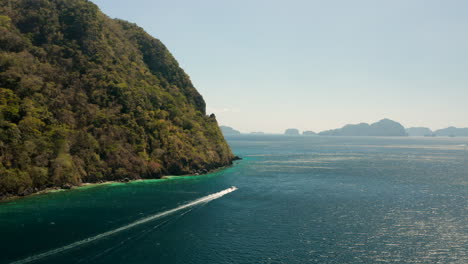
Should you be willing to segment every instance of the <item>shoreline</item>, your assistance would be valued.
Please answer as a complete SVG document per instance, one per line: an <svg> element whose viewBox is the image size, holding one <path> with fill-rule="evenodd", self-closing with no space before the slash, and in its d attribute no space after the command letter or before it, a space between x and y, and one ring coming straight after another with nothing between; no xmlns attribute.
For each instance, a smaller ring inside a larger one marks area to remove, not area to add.
<svg viewBox="0 0 468 264"><path fill-rule="evenodd" d="M95 187L119 183L124 184L137 182L144 181L161 181L165 180L176 179L180 177L188 177L205 176L235 166L235 163L210 170L205 173L200 173L177 175L164 175L159 178L149 179L128 179L128 178L121 180L110 181L94 182L84 182L79 185L67 185L67 188L63 188L58 186L46 188L42 190L26 195L21 196L19 195L14 195L10 196L0 197L0 203L8 202L19 199L45 194L57 192L62 192L71 190L75 190L88 187ZM237 156L236 155L232 162L241 160L243 159Z"/></svg>

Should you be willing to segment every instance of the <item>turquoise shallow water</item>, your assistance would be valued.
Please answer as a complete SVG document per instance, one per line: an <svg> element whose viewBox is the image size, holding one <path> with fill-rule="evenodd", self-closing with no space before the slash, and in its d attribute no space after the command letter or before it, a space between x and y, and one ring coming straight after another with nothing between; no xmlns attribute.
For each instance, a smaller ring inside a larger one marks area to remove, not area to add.
<svg viewBox="0 0 468 264"><path fill-rule="evenodd" d="M240 136L227 138L234 151L245 159L233 167L205 176L105 185L35 196L0 204L0 263L9 263L65 246L77 241L113 230L143 218L163 212L232 186L238 186L238 190L206 204L200 204L131 228L44 258L34 263L265 263L468 263L468 154L466 148L468 139L456 138L376 138Z"/></svg>

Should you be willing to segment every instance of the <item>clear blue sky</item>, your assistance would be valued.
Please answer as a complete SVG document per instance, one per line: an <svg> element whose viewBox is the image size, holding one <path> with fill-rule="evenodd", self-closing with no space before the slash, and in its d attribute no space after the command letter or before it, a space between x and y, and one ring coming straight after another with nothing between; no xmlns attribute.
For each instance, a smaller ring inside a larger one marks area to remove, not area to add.
<svg viewBox="0 0 468 264"><path fill-rule="evenodd" d="M373 122L386 117L400 122L405 126L425 126L435 129L450 126L468 127L468 15L468 1L462 0L287 0L280 1L274 0L173 0L169 1L149 0L93 0L107 15L136 23L165 44L188 74L207 102L207 110L216 114L220 124L228 125L244 132L258 131L281 132L288 128L319 131L339 127L347 123Z"/></svg>

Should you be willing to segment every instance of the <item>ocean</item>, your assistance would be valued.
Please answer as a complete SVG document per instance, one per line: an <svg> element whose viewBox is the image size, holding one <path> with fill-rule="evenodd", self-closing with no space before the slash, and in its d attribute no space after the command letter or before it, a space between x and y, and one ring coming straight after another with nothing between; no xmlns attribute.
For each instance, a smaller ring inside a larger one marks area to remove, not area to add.
<svg viewBox="0 0 468 264"><path fill-rule="evenodd" d="M177 177L161 180L150 180L82 187L71 190L38 195L0 203L0 263L179 263L184 264L271 263L455 263L468 264L468 138L402 138L241 135L227 138L235 154L244 158L233 166L207 175Z"/></svg>

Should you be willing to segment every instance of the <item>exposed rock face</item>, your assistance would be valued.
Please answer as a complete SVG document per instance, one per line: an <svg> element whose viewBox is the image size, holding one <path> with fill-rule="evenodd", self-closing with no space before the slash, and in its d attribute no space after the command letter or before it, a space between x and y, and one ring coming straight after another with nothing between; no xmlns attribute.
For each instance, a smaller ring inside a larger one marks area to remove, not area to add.
<svg viewBox="0 0 468 264"><path fill-rule="evenodd" d="M342 129L337 129L324 131L319 133L319 135L336 136L407 136L405 129L402 125L397 122L393 121L389 119L384 119L370 125L366 123L354 124L345 125Z"/></svg>
<svg viewBox="0 0 468 264"><path fill-rule="evenodd" d="M433 134L432 130L426 127L410 127L412 128L407 128L406 131L409 137L410 136L430 136Z"/></svg>
<svg viewBox="0 0 468 264"><path fill-rule="evenodd" d="M293 136L298 135L300 134L298 129L292 128L288 129L286 129L284 134L287 135L291 135Z"/></svg>
<svg viewBox="0 0 468 264"><path fill-rule="evenodd" d="M220 126L222 133L226 136L238 135L242 134L240 132L236 130L231 127L225 126Z"/></svg>

